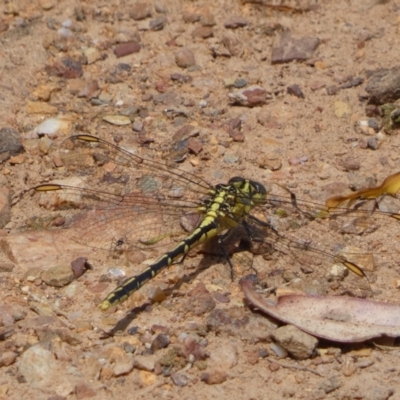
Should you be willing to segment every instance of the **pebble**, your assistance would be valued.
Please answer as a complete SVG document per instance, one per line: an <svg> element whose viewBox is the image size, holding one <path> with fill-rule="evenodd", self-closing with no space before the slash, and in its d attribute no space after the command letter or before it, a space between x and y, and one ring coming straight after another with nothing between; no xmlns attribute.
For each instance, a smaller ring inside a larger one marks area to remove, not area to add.
<svg viewBox="0 0 400 400"><path fill-rule="evenodd" d="M6 272L4 273L11 272L12 272L14 268L14 264L10 263L0 263L0 272Z"/></svg>
<svg viewBox="0 0 400 400"><path fill-rule="evenodd" d="M129 117L129 116L117 114L112 114L114 115L104 115L102 119L107 122L113 125L119 126L123 126L131 124L131 120Z"/></svg>
<svg viewBox="0 0 400 400"><path fill-rule="evenodd" d="M266 96L266 91L262 87L255 85L234 92L228 93L229 101L231 105L237 104L242 106L251 107L257 106L259 105L266 104L267 101Z"/></svg>
<svg viewBox="0 0 400 400"><path fill-rule="evenodd" d="M239 78L235 80L233 86L238 89L241 88L245 87L247 84L248 83L246 79L242 78Z"/></svg>
<svg viewBox="0 0 400 400"><path fill-rule="evenodd" d="M19 132L12 128L5 127L0 129L0 147L1 151L0 156L0 162L7 160L11 156L21 153L24 149L22 145L21 138Z"/></svg>
<svg viewBox="0 0 400 400"><path fill-rule="evenodd" d="M14 363L17 357L17 355L15 352L9 351L4 351L0 356L0 367L3 367L11 365Z"/></svg>
<svg viewBox="0 0 400 400"><path fill-rule="evenodd" d="M350 156L349 156L342 159L341 162L342 167L347 171L355 171L360 169L361 165L359 161Z"/></svg>
<svg viewBox="0 0 400 400"><path fill-rule="evenodd" d="M149 29L153 31L159 31L163 29L165 25L166 19L165 17L161 17L149 21Z"/></svg>
<svg viewBox="0 0 400 400"><path fill-rule="evenodd" d="M56 107L44 102L36 102L28 101L26 107L26 112L29 114L56 114L58 111Z"/></svg>
<svg viewBox="0 0 400 400"><path fill-rule="evenodd" d="M144 2L137 2L131 6L130 13L130 17L134 19L135 20L141 20L147 18L151 16L151 12L150 3Z"/></svg>
<svg viewBox="0 0 400 400"><path fill-rule="evenodd" d="M400 66L389 69L379 69L370 75L368 82L365 89L369 96L369 102L376 105L379 105L396 101L399 97L400 89Z"/></svg>
<svg viewBox="0 0 400 400"><path fill-rule="evenodd" d="M77 400L93 397L95 397L97 393L96 392L92 387L85 383L80 383L75 386L75 395Z"/></svg>
<svg viewBox="0 0 400 400"><path fill-rule="evenodd" d="M48 285L58 287L62 287L67 285L74 280L74 273L70 265L62 264L57 266L52 267L42 272L40 278Z"/></svg>
<svg viewBox="0 0 400 400"><path fill-rule="evenodd" d="M138 53L140 51L141 47L139 43L135 41L130 41L132 42L127 42L119 44L115 47L114 52L115 56L118 58L126 56L134 53Z"/></svg>
<svg viewBox="0 0 400 400"><path fill-rule="evenodd" d="M42 9L47 11L51 9L55 6L56 2L55 0L40 0L40 2L39 2Z"/></svg>
<svg viewBox="0 0 400 400"><path fill-rule="evenodd" d="M304 99L305 98L304 94L299 85L295 84L294 84L287 87L287 92L288 94L296 96L296 97Z"/></svg>
<svg viewBox="0 0 400 400"><path fill-rule="evenodd" d="M240 27L243 27L248 25L248 21L244 18L240 16L230 16L224 23L224 27L228 29L236 29Z"/></svg>
<svg viewBox="0 0 400 400"><path fill-rule="evenodd" d="M281 169L282 165L282 162L281 157L275 154L265 154L267 155L262 155L257 158L257 163L260 168L270 169L271 171L275 171Z"/></svg>
<svg viewBox="0 0 400 400"><path fill-rule="evenodd" d="M185 374L181 372L176 372L172 374L171 375L171 379L173 383L177 386L181 387L185 386L189 383L189 379L186 374Z"/></svg>
<svg viewBox="0 0 400 400"><path fill-rule="evenodd" d="M319 389L323 390L326 394L330 393L341 387L342 384L341 383L338 376L332 376L325 379L319 384Z"/></svg>
<svg viewBox="0 0 400 400"><path fill-rule="evenodd" d="M222 346L217 343L207 349L207 350L210 355L208 360L208 364L213 367L217 367L223 370L228 370L234 368L238 364L239 360L239 356L238 349L236 345L232 343L226 343Z"/></svg>
<svg viewBox="0 0 400 400"><path fill-rule="evenodd" d="M0 187L0 229L4 228L10 221L11 219L11 195L10 190L5 187Z"/></svg>
<svg viewBox="0 0 400 400"><path fill-rule="evenodd" d="M20 357L18 364L18 371L25 379L28 385L35 388L46 389L50 387L57 395L66 396L74 392L74 386L71 377L65 372L65 368L62 362L56 361L51 351L44 348L39 344L36 344L27 349Z"/></svg>
<svg viewBox="0 0 400 400"><path fill-rule="evenodd" d="M351 106L348 103L340 101L335 101L334 104L334 112L336 117L340 119L345 119L349 118L352 112Z"/></svg>
<svg viewBox="0 0 400 400"><path fill-rule="evenodd" d="M153 353L161 349L168 347L168 346L170 343L170 338L168 335L160 333L161 334L158 334L152 342L151 345L150 349L152 353Z"/></svg>
<svg viewBox="0 0 400 400"><path fill-rule="evenodd" d="M286 63L291 62L296 60L299 61L304 61L312 57L315 51L320 44L320 40L315 37L302 37L297 39L286 33L283 33L279 39L279 43L274 43L271 54L271 64Z"/></svg>
<svg viewBox="0 0 400 400"><path fill-rule="evenodd" d="M195 65L195 59L194 54L190 49L186 47L181 48L175 52L175 61L178 66L182 68L187 68L191 67Z"/></svg>
<svg viewBox="0 0 400 400"><path fill-rule="evenodd" d="M206 39L213 36L213 30L211 27L205 26L201 26L196 28L192 31L191 36L194 38L198 37L199 38Z"/></svg>
<svg viewBox="0 0 400 400"><path fill-rule="evenodd" d="M272 334L272 336L278 344L279 344L284 348L296 359L307 359L313 354L318 343L318 339L302 331L296 327L292 325L288 325L279 328L275 330Z"/></svg>
<svg viewBox="0 0 400 400"><path fill-rule="evenodd" d="M365 396L363 400L389 400L393 396L395 392L394 388L386 386L378 386L373 388L373 389L368 391L367 395Z"/></svg>
<svg viewBox="0 0 400 400"><path fill-rule="evenodd" d="M114 377L115 376L119 376L128 374L134 367L135 363L134 358L130 355L124 354L123 356L117 357L114 363L113 370Z"/></svg>
<svg viewBox="0 0 400 400"><path fill-rule="evenodd" d="M49 76L56 76L67 79L73 79L81 77L83 74L83 69L81 63L70 57L66 57L61 60L57 61L53 64L45 67L45 69Z"/></svg>
<svg viewBox="0 0 400 400"><path fill-rule="evenodd" d="M241 57L244 52L244 46L240 40L234 36L229 34L230 35L225 35L222 39L221 43L225 48L226 49L222 51L220 55L223 56Z"/></svg>
<svg viewBox="0 0 400 400"><path fill-rule="evenodd" d="M57 89L57 85L53 84L41 84L43 85L38 85L32 92L32 96L37 100L45 101L49 101L52 93Z"/></svg>
<svg viewBox="0 0 400 400"><path fill-rule="evenodd" d="M187 293L187 300L184 307L186 311L191 312L197 316L202 315L214 309L216 304L213 298L203 283L199 283L192 289Z"/></svg>
<svg viewBox="0 0 400 400"><path fill-rule="evenodd" d="M87 262L87 258L83 257L78 257L78 258L71 262L71 268L73 272L74 276L74 279L77 279L83 275L86 270L91 268L91 265Z"/></svg>
<svg viewBox="0 0 400 400"><path fill-rule="evenodd" d="M214 369L212 370L206 370L208 371L202 373L200 379L204 382L209 385L220 384L226 381L227 380L227 376L226 371L219 369Z"/></svg>
<svg viewBox="0 0 400 400"><path fill-rule="evenodd" d="M134 368L147 371L153 371L155 367L156 361L158 361L158 356L154 355L138 355L133 357L134 362L133 363Z"/></svg>
<svg viewBox="0 0 400 400"><path fill-rule="evenodd" d="M90 65L99 60L103 57L102 56L99 50L93 47L89 47L91 48L87 48L84 52L84 56L86 57L87 63L88 64Z"/></svg>

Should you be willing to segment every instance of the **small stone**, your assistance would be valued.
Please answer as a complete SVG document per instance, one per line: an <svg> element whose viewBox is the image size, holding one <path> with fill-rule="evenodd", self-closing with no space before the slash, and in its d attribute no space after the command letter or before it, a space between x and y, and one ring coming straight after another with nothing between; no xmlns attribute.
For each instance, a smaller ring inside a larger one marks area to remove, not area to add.
<svg viewBox="0 0 400 400"><path fill-rule="evenodd" d="M327 94L331 96L332 96L336 95L339 91L340 90L338 86L333 85L326 88L326 90Z"/></svg>
<svg viewBox="0 0 400 400"><path fill-rule="evenodd" d="M288 325L279 328L274 331L272 335L276 342L286 349L294 358L299 359L306 359L310 357L313 353L319 341L314 337L302 331L296 327L292 325Z"/></svg>
<svg viewBox="0 0 400 400"><path fill-rule="evenodd" d="M133 356L134 364L134 368L147 371L153 371L155 367L155 364L158 358L158 356L152 355L138 355L134 357Z"/></svg>
<svg viewBox="0 0 400 400"><path fill-rule="evenodd" d="M221 49L220 49L219 53L217 50L217 55L225 56L240 57L241 57L244 52L244 47L242 43L239 39L232 35L226 35L222 38L221 42L226 49L227 50Z"/></svg>
<svg viewBox="0 0 400 400"><path fill-rule="evenodd" d="M11 351L4 351L0 356L0 367L3 367L11 365L14 363L17 357L17 354Z"/></svg>
<svg viewBox="0 0 400 400"><path fill-rule="evenodd" d="M195 65L195 59L194 55L192 51L186 47L181 48L175 52L175 61L178 66L182 68L187 68Z"/></svg>
<svg viewBox="0 0 400 400"><path fill-rule="evenodd" d="M2 33L8 30L9 28L9 24L4 21L0 21L0 33Z"/></svg>
<svg viewBox="0 0 400 400"><path fill-rule="evenodd" d="M171 378L174 384L177 386L181 387L186 386L189 382L189 378L184 373L178 372L174 372L176 373L171 374Z"/></svg>
<svg viewBox="0 0 400 400"><path fill-rule="evenodd" d="M130 355L126 355L126 354L123 356L117 357L114 364L113 369L114 376L119 376L128 374L134 367L134 360L132 356Z"/></svg>
<svg viewBox="0 0 400 400"><path fill-rule="evenodd" d="M365 396L363 400L390 400L394 394L395 393L395 389L391 387L383 386L378 386L369 390L367 395Z"/></svg>
<svg viewBox="0 0 400 400"><path fill-rule="evenodd" d="M360 169L361 165L359 161L350 156L349 156L342 159L341 162L342 167L347 171L355 171Z"/></svg>
<svg viewBox="0 0 400 400"><path fill-rule="evenodd" d="M368 83L365 89L369 96L369 102L376 105L381 105L387 103L394 102L400 98L400 67L398 66L391 69L379 69L374 72L369 78Z"/></svg>
<svg viewBox="0 0 400 400"><path fill-rule="evenodd" d="M255 85L244 89L229 93L228 94L230 104L234 105L237 104L248 107L252 107L264 104L267 102L266 95L266 90L259 86Z"/></svg>
<svg viewBox="0 0 400 400"><path fill-rule="evenodd" d="M77 93L77 97L80 98L84 98L91 99L97 95L100 88L97 80L93 80L83 85L85 86L81 87Z"/></svg>
<svg viewBox="0 0 400 400"><path fill-rule="evenodd" d="M19 132L11 128L5 127L0 129L0 161L2 162L8 159L10 156L18 154L24 150Z"/></svg>
<svg viewBox="0 0 400 400"><path fill-rule="evenodd" d="M149 22L149 29L153 31L159 31L163 29L165 25L166 20L165 17L159 17L161 18L154 19Z"/></svg>
<svg viewBox="0 0 400 400"><path fill-rule="evenodd" d="M254 365L258 363L259 355L258 356L258 351L254 350L247 352L247 361L250 365Z"/></svg>
<svg viewBox="0 0 400 400"><path fill-rule="evenodd" d="M26 158L26 154L18 154L20 155L10 157L8 161L9 161L10 165L17 165L25 163Z"/></svg>
<svg viewBox="0 0 400 400"><path fill-rule="evenodd" d="M10 190L5 187L1 187L0 190L0 229L4 228L11 219L11 197Z"/></svg>
<svg viewBox="0 0 400 400"><path fill-rule="evenodd" d="M150 3L142 2L136 2L131 8L130 13L130 17L134 19L135 20L141 20L151 16L151 14Z"/></svg>
<svg viewBox="0 0 400 400"><path fill-rule="evenodd" d="M83 74L83 69L81 63L69 57L66 57L59 61L57 61L52 65L46 67L46 72L51 76L56 76L67 79L72 79L81 77Z"/></svg>
<svg viewBox="0 0 400 400"><path fill-rule="evenodd" d="M154 303L160 303L164 301L167 297L164 291L158 287L154 288L151 288L148 293L148 297L151 302Z"/></svg>
<svg viewBox="0 0 400 400"><path fill-rule="evenodd" d="M194 38L198 37L199 38L206 39L213 36L213 31L211 27L205 27L201 26L196 28L192 31L191 36Z"/></svg>
<svg viewBox="0 0 400 400"><path fill-rule="evenodd" d="M58 111L56 107L44 102L36 102L28 101L26 108L26 112L29 114L56 114Z"/></svg>
<svg viewBox="0 0 400 400"><path fill-rule="evenodd" d="M242 17L240 16L230 16L224 23L224 27L228 29L236 29L240 27L243 27L248 25L248 21Z"/></svg>
<svg viewBox="0 0 400 400"><path fill-rule="evenodd" d="M48 285L57 287L61 287L67 285L74 280L74 273L70 266L65 264L55 266L47 270L42 272L41 279Z"/></svg>
<svg viewBox="0 0 400 400"><path fill-rule="evenodd" d="M320 43L320 39L313 37L303 37L298 39L294 38L288 33L283 33L279 39L279 44L275 43L272 48L271 59L271 64L286 63L297 60L298 61L304 61L312 57L315 51Z"/></svg>
<svg viewBox="0 0 400 400"><path fill-rule="evenodd" d="M378 150L379 146L379 143L377 138L375 137L371 138L370 137L367 141L367 147L373 150Z"/></svg>
<svg viewBox="0 0 400 400"><path fill-rule="evenodd" d="M305 98L304 94L301 89L299 85L295 84L294 84L287 87L287 93L291 95L293 95L299 98Z"/></svg>
<svg viewBox="0 0 400 400"><path fill-rule="evenodd" d="M260 156L257 160L258 166L262 168L270 169L271 171L275 171L280 169L282 166L282 162L281 157L275 154L268 154Z"/></svg>
<svg viewBox="0 0 400 400"><path fill-rule="evenodd" d="M336 117L342 119L344 119L349 118L352 112L351 107L349 104L341 101L335 101L334 104L334 112Z"/></svg>
<svg viewBox="0 0 400 400"><path fill-rule="evenodd" d="M136 132L142 132L143 130L144 125L142 121L138 120L135 120L132 126L132 129Z"/></svg>
<svg viewBox="0 0 400 400"><path fill-rule="evenodd" d="M38 85L32 92L32 96L36 98L38 100L45 101L49 101L52 93L54 91L57 89L57 86L53 84L41 84L43 85Z"/></svg>
<svg viewBox="0 0 400 400"><path fill-rule="evenodd" d="M77 259L71 262L71 268L73 272L75 280L76 279L77 279L84 274L84 273L87 269L91 269L91 265L87 262L87 258L83 257L78 257Z"/></svg>
<svg viewBox="0 0 400 400"><path fill-rule="evenodd" d="M152 352L153 353L161 349L168 347L169 343L170 345L170 340L169 336L161 333L156 336L151 345L150 349Z"/></svg>
<svg viewBox="0 0 400 400"><path fill-rule="evenodd" d="M199 283L191 290L187 294L188 299L185 305L185 310L193 313L198 316L210 311L215 308L216 304L210 293L208 291L203 283Z"/></svg>
<svg viewBox="0 0 400 400"><path fill-rule="evenodd" d="M243 78L240 78L235 80L233 86L238 89L247 86L247 80Z"/></svg>
<svg viewBox="0 0 400 400"><path fill-rule="evenodd" d="M201 374L200 380L204 382L209 385L217 384L221 384L227 380L227 376L226 372L220 369L212 369L214 370L209 370Z"/></svg>
<svg viewBox="0 0 400 400"><path fill-rule="evenodd" d="M40 0L40 5L44 11L45 9L46 11L51 9L55 6L56 2L55 0Z"/></svg>
<svg viewBox="0 0 400 400"><path fill-rule="evenodd" d="M343 365L342 370L343 375L347 377L352 376L357 370L357 366L353 363L347 363Z"/></svg>
<svg viewBox="0 0 400 400"><path fill-rule="evenodd" d="M128 116L124 115L104 115L102 119L107 122L113 125L120 126L128 125L131 124L131 120Z"/></svg>
<svg viewBox="0 0 400 400"><path fill-rule="evenodd" d="M75 386L75 393L77 400L88 398L96 396L96 391L88 385L85 383L80 383Z"/></svg>
<svg viewBox="0 0 400 400"><path fill-rule="evenodd" d="M87 64L92 64L102 58L102 56L99 50L95 48L91 47L84 51L84 54L87 60Z"/></svg>
<svg viewBox="0 0 400 400"><path fill-rule="evenodd" d="M236 154L230 153L226 153L223 158L224 162L228 164L235 164L239 162L240 158L240 156Z"/></svg>
<svg viewBox="0 0 400 400"><path fill-rule="evenodd" d="M134 41L130 41L132 42L127 42L119 44L115 47L114 52L115 56L118 58L123 57L130 54L137 53L140 51L141 47L139 43Z"/></svg>
<svg viewBox="0 0 400 400"><path fill-rule="evenodd" d="M53 144L53 140L46 136L40 138L38 147L41 153L44 154L48 154L49 151Z"/></svg>
<svg viewBox="0 0 400 400"><path fill-rule="evenodd" d="M322 381L319 385L319 389L323 390L326 394L329 393L330 393L337 389L341 386L341 383L338 377L336 376L332 376Z"/></svg>
<svg viewBox="0 0 400 400"><path fill-rule="evenodd" d="M187 144L187 148L193 153L197 155L201 152L203 147L201 142L197 139L192 137L190 139L189 137Z"/></svg>
<svg viewBox="0 0 400 400"><path fill-rule="evenodd" d="M14 268L14 264L8 263L1 263L0 266L0 272L12 272Z"/></svg>

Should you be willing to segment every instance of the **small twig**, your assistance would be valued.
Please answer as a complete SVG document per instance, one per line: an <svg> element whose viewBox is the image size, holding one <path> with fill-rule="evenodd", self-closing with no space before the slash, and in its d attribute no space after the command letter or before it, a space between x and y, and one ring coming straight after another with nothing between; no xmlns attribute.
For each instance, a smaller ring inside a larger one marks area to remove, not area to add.
<svg viewBox="0 0 400 400"><path fill-rule="evenodd" d="M266 357L264 359L271 363L274 363L284 368L293 369L297 370L310 372L319 376L323 377L325 376L316 371L306 367L298 365L294 365L286 364L279 362L270 358Z"/></svg>

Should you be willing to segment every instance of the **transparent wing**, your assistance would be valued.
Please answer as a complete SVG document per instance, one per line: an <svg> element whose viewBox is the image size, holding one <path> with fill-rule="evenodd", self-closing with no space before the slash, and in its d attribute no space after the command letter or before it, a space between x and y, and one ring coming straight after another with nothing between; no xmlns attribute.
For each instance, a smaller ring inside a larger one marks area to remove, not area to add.
<svg viewBox="0 0 400 400"><path fill-rule="evenodd" d="M270 192L267 203L254 209L251 216L247 217L244 223L248 225L249 236L255 241L263 244L272 252L276 252L281 265L294 263L305 266L307 269L324 268L327 273L334 264L341 264L361 276L372 271L379 265L398 265L398 254L397 245L400 234L399 223L397 216L400 209L400 200L390 196L383 196L379 199L367 200L360 199L349 207L337 208L330 210L323 204L305 201L292 196L283 194L277 195Z"/></svg>
<svg viewBox="0 0 400 400"><path fill-rule="evenodd" d="M88 135L78 135L65 140L60 147L60 156L71 177L45 185L41 185L31 190L34 203L43 207L41 216L27 204L22 204L26 214L35 219L37 227L53 227L61 230L64 235L75 241L89 246L108 250L117 243L122 243L133 249L138 248L165 247L181 239L197 226L201 219L201 212L197 209L202 198L208 198L213 189L205 181L185 171L168 167L164 164L142 158L130 152L101 139Z"/></svg>

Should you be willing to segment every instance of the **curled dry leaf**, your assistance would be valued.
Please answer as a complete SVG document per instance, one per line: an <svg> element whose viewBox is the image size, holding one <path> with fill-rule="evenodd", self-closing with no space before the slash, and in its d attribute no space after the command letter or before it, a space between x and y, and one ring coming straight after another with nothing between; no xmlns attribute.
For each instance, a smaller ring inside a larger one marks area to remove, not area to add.
<svg viewBox="0 0 400 400"><path fill-rule="evenodd" d="M375 187L363 189L346 196L335 196L330 198L326 201L326 205L329 210L333 210L345 202L348 202L348 206L351 206L356 200L363 199L376 199L380 196L387 194L391 195L395 195L400 189L400 171L394 174L389 176L385 179L381 185ZM396 215L392 216L396 218L400 217Z"/></svg>
<svg viewBox="0 0 400 400"><path fill-rule="evenodd" d="M252 277L245 277L239 281L246 298L251 304L267 314L283 322L297 326L301 330L317 337L333 341L349 343L360 342L383 336L396 337L400 336L400 305L386 303L365 299L341 296L315 296L292 294L279 297L277 302L264 298L255 291L254 284Z"/></svg>

